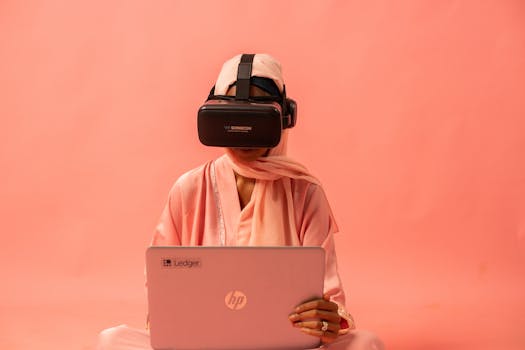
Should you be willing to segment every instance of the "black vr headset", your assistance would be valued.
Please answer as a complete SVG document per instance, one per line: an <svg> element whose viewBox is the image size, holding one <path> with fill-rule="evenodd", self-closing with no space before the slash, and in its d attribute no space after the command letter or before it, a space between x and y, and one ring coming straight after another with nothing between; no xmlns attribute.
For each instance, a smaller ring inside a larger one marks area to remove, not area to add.
<svg viewBox="0 0 525 350"><path fill-rule="evenodd" d="M199 108L198 115L198 133L200 142L205 145L210 146L241 148L271 148L277 146L280 141L282 130L286 128L292 128L296 122L296 113L297 109L296 102L286 97L285 86L281 95L274 81L267 78L251 77L254 54L242 54L238 69L235 96L215 95L212 89L204 105ZM257 86L268 92L271 96L250 97L250 84Z"/></svg>

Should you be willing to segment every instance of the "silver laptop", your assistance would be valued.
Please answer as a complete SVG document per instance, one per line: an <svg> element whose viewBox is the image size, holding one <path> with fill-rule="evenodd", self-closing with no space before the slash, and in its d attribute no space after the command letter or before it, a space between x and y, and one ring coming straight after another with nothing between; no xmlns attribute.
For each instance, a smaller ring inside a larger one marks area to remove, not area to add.
<svg viewBox="0 0 525 350"><path fill-rule="evenodd" d="M322 296L325 264L324 250L320 247L156 247L147 248L146 257L151 344L154 350L174 350L213 349L217 350L252 349L311 349L319 346L319 338L304 334L292 326L288 318L298 304Z"/></svg>

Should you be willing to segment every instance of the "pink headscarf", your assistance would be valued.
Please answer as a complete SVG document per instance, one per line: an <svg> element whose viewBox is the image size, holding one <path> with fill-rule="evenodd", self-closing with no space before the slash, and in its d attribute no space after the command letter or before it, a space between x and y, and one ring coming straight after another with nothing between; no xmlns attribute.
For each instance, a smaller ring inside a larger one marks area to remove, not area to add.
<svg viewBox="0 0 525 350"><path fill-rule="evenodd" d="M247 178L253 178L257 180L252 196L254 207L251 236L249 242L244 243L252 245L282 245L286 242L298 244L297 232L290 179L301 179L320 186L320 183L302 164L286 156L288 130L284 130L279 144L270 150L269 155L250 162L242 162L232 155L232 151L226 148L226 156L234 171ZM284 85L280 63L274 58L267 54L255 54L252 69L252 76L271 78L282 93ZM242 55L237 55L224 63L215 86L215 94L225 94L230 86L236 81L239 62ZM330 215L331 225L333 233L338 230L331 212ZM269 234L283 232L285 235Z"/></svg>

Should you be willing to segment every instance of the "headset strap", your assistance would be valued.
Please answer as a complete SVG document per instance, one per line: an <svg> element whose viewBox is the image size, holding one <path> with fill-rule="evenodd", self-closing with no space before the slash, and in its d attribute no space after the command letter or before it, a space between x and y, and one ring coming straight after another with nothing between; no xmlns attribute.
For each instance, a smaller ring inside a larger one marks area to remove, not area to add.
<svg viewBox="0 0 525 350"><path fill-rule="evenodd" d="M252 65L255 54L242 54L238 69L236 88L236 93L235 100L248 100L250 95L250 79L252 71Z"/></svg>

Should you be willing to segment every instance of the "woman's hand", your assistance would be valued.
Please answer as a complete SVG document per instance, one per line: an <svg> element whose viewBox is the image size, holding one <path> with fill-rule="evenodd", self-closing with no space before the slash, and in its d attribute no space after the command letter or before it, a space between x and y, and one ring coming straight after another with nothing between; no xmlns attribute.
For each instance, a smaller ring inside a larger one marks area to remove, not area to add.
<svg viewBox="0 0 525 350"><path fill-rule="evenodd" d="M316 299L302 304L296 307L295 312L289 316L289 318L294 327L300 328L303 333L318 337L324 343L330 343L336 340L339 334L341 318L338 313L338 305L335 303L330 301L329 295L325 294L322 299Z"/></svg>

